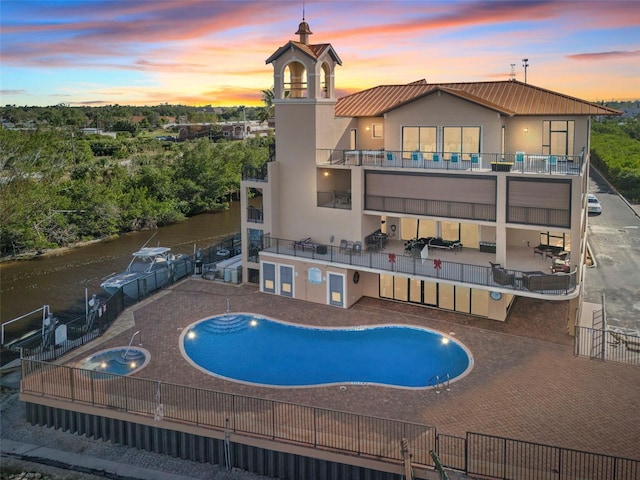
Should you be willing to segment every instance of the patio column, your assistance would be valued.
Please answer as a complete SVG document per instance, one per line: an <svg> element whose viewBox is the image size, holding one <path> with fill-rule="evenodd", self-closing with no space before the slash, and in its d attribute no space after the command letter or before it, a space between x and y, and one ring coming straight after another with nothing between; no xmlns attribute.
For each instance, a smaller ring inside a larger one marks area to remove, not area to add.
<svg viewBox="0 0 640 480"><path fill-rule="evenodd" d="M503 173L497 173L496 210L496 261L502 265L506 265L507 240L506 217L507 193L507 175Z"/></svg>

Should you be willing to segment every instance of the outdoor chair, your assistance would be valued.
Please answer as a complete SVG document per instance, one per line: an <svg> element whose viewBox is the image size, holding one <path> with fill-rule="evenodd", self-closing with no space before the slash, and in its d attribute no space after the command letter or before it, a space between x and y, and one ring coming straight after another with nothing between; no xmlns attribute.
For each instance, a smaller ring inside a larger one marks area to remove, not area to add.
<svg viewBox="0 0 640 480"><path fill-rule="evenodd" d="M342 239L340 242L340 244L339 251L342 253L346 252L347 248L347 243L348 243L346 239Z"/></svg>
<svg viewBox="0 0 640 480"><path fill-rule="evenodd" d="M493 281L499 285L506 286L515 286L515 274L509 272L500 266L500 264L489 262L491 266L492 272Z"/></svg>

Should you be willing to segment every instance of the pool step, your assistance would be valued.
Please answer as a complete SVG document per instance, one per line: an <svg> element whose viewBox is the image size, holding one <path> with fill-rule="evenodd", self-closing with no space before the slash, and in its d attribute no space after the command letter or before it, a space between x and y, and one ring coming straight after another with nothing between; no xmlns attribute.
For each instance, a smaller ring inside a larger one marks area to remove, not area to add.
<svg viewBox="0 0 640 480"><path fill-rule="evenodd" d="M128 349L130 350L124 352L121 357L121 358L124 362L128 362L136 360L143 359L146 357L144 353L137 349Z"/></svg>
<svg viewBox="0 0 640 480"><path fill-rule="evenodd" d="M220 334L237 332L246 329L249 323L247 315L237 315L229 314L210 319L202 325L203 330L207 332Z"/></svg>

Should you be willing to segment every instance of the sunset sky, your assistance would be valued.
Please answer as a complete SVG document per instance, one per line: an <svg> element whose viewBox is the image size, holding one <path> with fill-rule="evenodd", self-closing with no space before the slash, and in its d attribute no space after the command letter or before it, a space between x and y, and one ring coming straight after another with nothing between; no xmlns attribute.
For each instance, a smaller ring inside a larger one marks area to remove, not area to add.
<svg viewBox="0 0 640 480"><path fill-rule="evenodd" d="M139 105L176 104L224 106L261 104L261 90L273 87L273 69L264 62L278 47L298 38L295 33L303 15L303 1L282 0L0 0L0 105ZM408 0L304 1L304 15L313 33L309 43L331 43L344 63L336 71L336 87L340 96L382 84L402 84L426 78L428 83L508 80L513 67L517 80L524 81L523 58L528 58L527 82L531 84L591 101L640 99L640 2L636 0L536 0Z"/></svg>

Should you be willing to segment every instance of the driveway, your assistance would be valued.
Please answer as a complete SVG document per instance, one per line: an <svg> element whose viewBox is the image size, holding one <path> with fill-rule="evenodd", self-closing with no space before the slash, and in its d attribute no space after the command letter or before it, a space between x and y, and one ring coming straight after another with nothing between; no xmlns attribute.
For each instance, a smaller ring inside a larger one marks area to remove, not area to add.
<svg viewBox="0 0 640 480"><path fill-rule="evenodd" d="M608 326L615 327L636 335L640 335L640 217L637 213L640 209L629 206L598 172L591 169L590 192L596 194L603 208L603 214L595 216L590 214L588 226L589 243L596 262L596 267L587 269L585 281L585 302L601 304L602 293L605 297L605 309Z"/></svg>

